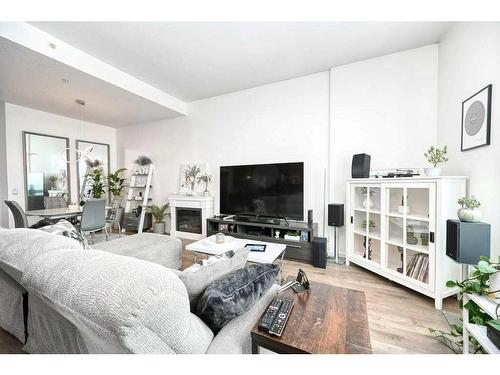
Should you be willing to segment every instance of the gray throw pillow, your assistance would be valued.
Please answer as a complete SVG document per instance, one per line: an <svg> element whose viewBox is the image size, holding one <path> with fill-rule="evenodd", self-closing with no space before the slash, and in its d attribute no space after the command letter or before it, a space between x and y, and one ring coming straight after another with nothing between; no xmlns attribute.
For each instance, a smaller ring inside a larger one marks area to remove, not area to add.
<svg viewBox="0 0 500 375"><path fill-rule="evenodd" d="M235 271L223 278L215 281L208 286L199 301L197 308L197 314L212 330L215 334L230 321L248 311L274 283L279 271L279 266L274 264L257 264Z"/></svg>
<svg viewBox="0 0 500 375"><path fill-rule="evenodd" d="M219 256L212 256L207 259L192 265L180 273L179 277L186 287L188 294L192 311L195 311L199 298L209 284L216 280L221 278L234 271L243 268L249 255L249 248L242 248L235 251L229 251Z"/></svg>
<svg viewBox="0 0 500 375"><path fill-rule="evenodd" d="M53 234L60 235L71 238L79 242L84 250L90 250L92 249L89 245L86 239L69 221L63 219L52 225L47 225L37 229L45 232Z"/></svg>

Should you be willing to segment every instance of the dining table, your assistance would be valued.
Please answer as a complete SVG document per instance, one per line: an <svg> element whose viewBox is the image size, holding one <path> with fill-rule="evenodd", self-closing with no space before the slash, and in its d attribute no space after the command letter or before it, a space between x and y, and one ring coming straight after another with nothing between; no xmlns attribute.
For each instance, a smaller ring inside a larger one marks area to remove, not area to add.
<svg viewBox="0 0 500 375"><path fill-rule="evenodd" d="M79 206L68 206L70 207L59 208L55 208L32 210L26 211L26 216L34 216L41 217L53 220L53 219L57 219L70 218L77 217L82 215L83 207ZM111 209L111 206L106 206L106 210Z"/></svg>

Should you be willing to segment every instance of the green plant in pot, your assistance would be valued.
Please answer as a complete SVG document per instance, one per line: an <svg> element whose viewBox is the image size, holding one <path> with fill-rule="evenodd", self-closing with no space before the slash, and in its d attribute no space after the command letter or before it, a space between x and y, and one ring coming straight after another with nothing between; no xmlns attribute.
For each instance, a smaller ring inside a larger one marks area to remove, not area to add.
<svg viewBox="0 0 500 375"><path fill-rule="evenodd" d="M50 181L52 185L52 189L55 190L56 188L56 184L59 180L59 177L55 175L53 175L49 177L49 181Z"/></svg>
<svg viewBox="0 0 500 375"><path fill-rule="evenodd" d="M206 184L205 185L204 195L209 196L210 194L208 190L208 185L211 181L211 175L205 173L199 177L198 178L198 183L202 182Z"/></svg>
<svg viewBox="0 0 500 375"><path fill-rule="evenodd" d="M115 220L120 224L123 214L124 209L120 206L123 199L126 178L122 175L128 169L124 168L121 168L112 173L108 174L107 179L108 192L112 194L112 200L111 205L115 211Z"/></svg>
<svg viewBox="0 0 500 375"><path fill-rule="evenodd" d="M457 281L449 280L446 284L447 287L452 288L457 287L459 295L459 305L461 309L466 308L469 313L469 322L477 325L484 326L489 325L495 328L500 326L500 319L494 319L482 311L476 303L471 300L464 304L463 296L467 293L487 296L493 299L498 303L500 302L500 262L494 262L487 257L481 256L477 265L472 267L473 269L465 280L461 281ZM457 324L451 324L451 331L446 331L429 328L430 332L454 352L458 354L462 353L463 349L463 342L462 338L463 332L463 321ZM484 353L483 349L474 337L470 336L469 343L473 353Z"/></svg>
<svg viewBox="0 0 500 375"><path fill-rule="evenodd" d="M462 207L457 211L457 215L461 221L468 222L478 222L482 219L482 214L479 208L481 205L480 201L476 199L472 194L470 197L465 196L460 198L457 202Z"/></svg>
<svg viewBox="0 0 500 375"><path fill-rule="evenodd" d="M441 168L437 164L448 161L447 152L447 145L445 145L442 150L437 147L431 146L424 155L429 163L433 166L425 169L424 168L426 176L432 177L436 177L441 175Z"/></svg>
<svg viewBox="0 0 500 375"><path fill-rule="evenodd" d="M94 167L88 172L87 177L91 182L91 193L93 198L101 198L105 193L105 188L106 184L105 179L105 175L103 169L100 167Z"/></svg>
<svg viewBox="0 0 500 375"><path fill-rule="evenodd" d="M128 169L125 168L121 168L113 173L108 174L107 181L108 191L112 194L113 198L121 198L125 187L125 179L122 174Z"/></svg>
<svg viewBox="0 0 500 375"><path fill-rule="evenodd" d="M165 233L165 222L164 220L168 213L167 214L167 210L169 207L169 203L168 203L164 205L152 205L147 208L148 212L152 214L154 223L153 224L153 232L156 233L161 234Z"/></svg>

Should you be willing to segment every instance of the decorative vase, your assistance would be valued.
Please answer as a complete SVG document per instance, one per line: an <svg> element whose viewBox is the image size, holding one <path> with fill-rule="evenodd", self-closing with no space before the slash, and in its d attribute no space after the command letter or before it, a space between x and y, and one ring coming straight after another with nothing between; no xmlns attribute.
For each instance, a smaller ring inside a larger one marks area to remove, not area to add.
<svg viewBox="0 0 500 375"><path fill-rule="evenodd" d="M225 237L224 233L217 233L215 236L216 242L217 244L221 244L225 242Z"/></svg>
<svg viewBox="0 0 500 375"><path fill-rule="evenodd" d="M373 202L370 197L366 196L365 196L362 202L362 204L365 209L369 209L373 208Z"/></svg>
<svg viewBox="0 0 500 375"><path fill-rule="evenodd" d="M433 167L429 168L424 168L425 174L426 176L431 177L436 177L441 176L441 173L442 171L440 167Z"/></svg>
<svg viewBox="0 0 500 375"><path fill-rule="evenodd" d="M190 185L190 190L189 195L195 195L195 181L193 181L195 180L191 181L189 187Z"/></svg>
<svg viewBox="0 0 500 375"><path fill-rule="evenodd" d="M496 298L500 298L500 271L499 271L495 273L494 273L489 276L489 290L493 292L494 291L496 291L495 296Z"/></svg>
<svg viewBox="0 0 500 375"><path fill-rule="evenodd" d="M464 222L470 222L475 223L480 221L482 217L482 214L480 210L476 209L465 208L461 208L457 211L457 215L460 220Z"/></svg>
<svg viewBox="0 0 500 375"><path fill-rule="evenodd" d="M153 232L158 234L162 234L165 233L165 222L155 222L153 225Z"/></svg>

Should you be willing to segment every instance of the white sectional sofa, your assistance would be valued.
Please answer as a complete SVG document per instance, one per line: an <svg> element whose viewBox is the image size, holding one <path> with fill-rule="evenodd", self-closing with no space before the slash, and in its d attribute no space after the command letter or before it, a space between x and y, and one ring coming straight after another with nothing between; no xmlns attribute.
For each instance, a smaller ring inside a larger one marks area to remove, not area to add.
<svg viewBox="0 0 500 375"><path fill-rule="evenodd" d="M277 285L271 288L249 311L230 322L215 336L205 323L190 311L188 294L184 285L178 276L180 264L181 245L180 240L166 236L144 234L127 237L96 246L100 250L82 250L78 243L71 239L30 229L0 230L0 307L0 326L24 342L26 332L27 339L24 349L30 353L251 353L250 330L276 293Z"/></svg>

